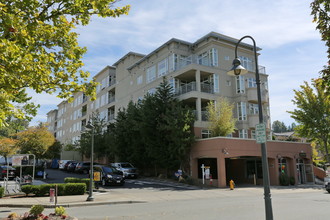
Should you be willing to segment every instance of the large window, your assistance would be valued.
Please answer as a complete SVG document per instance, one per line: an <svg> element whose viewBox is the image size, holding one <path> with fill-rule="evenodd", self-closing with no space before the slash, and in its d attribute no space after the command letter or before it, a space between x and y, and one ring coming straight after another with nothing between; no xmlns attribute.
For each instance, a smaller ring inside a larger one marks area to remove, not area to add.
<svg viewBox="0 0 330 220"><path fill-rule="evenodd" d="M213 89L214 93L219 93L219 75L217 74L213 74Z"/></svg>
<svg viewBox="0 0 330 220"><path fill-rule="evenodd" d="M243 93L245 93L245 89L244 76L240 76L242 75L236 77L236 91L238 94Z"/></svg>
<svg viewBox="0 0 330 220"><path fill-rule="evenodd" d="M256 83L256 79L252 78L248 78L248 88L256 88L257 87Z"/></svg>
<svg viewBox="0 0 330 220"><path fill-rule="evenodd" d="M249 114L254 115L259 113L259 109L258 104L255 104L249 103Z"/></svg>
<svg viewBox="0 0 330 220"><path fill-rule="evenodd" d="M240 102L238 103L237 104L237 110L238 116L238 120L242 121L243 120L247 120L246 105L246 103L244 102Z"/></svg>
<svg viewBox="0 0 330 220"><path fill-rule="evenodd" d="M201 132L202 138L210 138L211 136L211 130L209 130L203 129Z"/></svg>
<svg viewBox="0 0 330 220"><path fill-rule="evenodd" d="M147 69L147 74L146 72L147 78L147 83L154 81L156 78L156 66L154 66L156 65L152 66Z"/></svg>
<svg viewBox="0 0 330 220"><path fill-rule="evenodd" d="M239 138L243 138L247 139L248 138L248 134L246 129L240 129L239 132Z"/></svg>
<svg viewBox="0 0 330 220"><path fill-rule="evenodd" d="M168 70L168 60L167 58L163 60L158 63L158 77L165 76L163 75L167 74Z"/></svg>
<svg viewBox="0 0 330 220"><path fill-rule="evenodd" d="M241 65L247 69L247 70L252 71L253 71L253 67L252 60L250 58L242 56L239 57L239 58L241 61Z"/></svg>
<svg viewBox="0 0 330 220"><path fill-rule="evenodd" d="M208 51L202 53L198 55L197 60L198 60L198 64L208 66L218 66L218 52L216 48L213 48Z"/></svg>

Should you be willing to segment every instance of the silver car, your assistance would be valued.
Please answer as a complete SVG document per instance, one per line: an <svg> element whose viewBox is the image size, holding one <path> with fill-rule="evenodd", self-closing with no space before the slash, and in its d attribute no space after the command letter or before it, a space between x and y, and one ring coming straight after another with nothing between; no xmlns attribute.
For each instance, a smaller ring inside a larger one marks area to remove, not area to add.
<svg viewBox="0 0 330 220"><path fill-rule="evenodd" d="M137 168L136 168L131 164L127 162L118 162L116 163L111 163L110 165L114 167L123 172L125 178L137 178L138 176L138 172Z"/></svg>

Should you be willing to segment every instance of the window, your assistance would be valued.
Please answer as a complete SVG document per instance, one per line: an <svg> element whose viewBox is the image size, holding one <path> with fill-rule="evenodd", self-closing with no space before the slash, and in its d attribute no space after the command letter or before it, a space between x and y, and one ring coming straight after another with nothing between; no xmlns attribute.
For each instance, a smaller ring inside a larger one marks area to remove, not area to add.
<svg viewBox="0 0 330 220"><path fill-rule="evenodd" d="M106 78L102 79L101 84L101 89L103 89L107 87L108 87L109 79L109 77L104 77Z"/></svg>
<svg viewBox="0 0 330 220"><path fill-rule="evenodd" d="M252 78L248 78L248 88L256 88L257 87L256 80L257 79Z"/></svg>
<svg viewBox="0 0 330 220"><path fill-rule="evenodd" d="M137 84L139 85L143 83L143 75L142 75L138 77L137 80Z"/></svg>
<svg viewBox="0 0 330 220"><path fill-rule="evenodd" d="M218 52L216 48L213 48L208 51L202 53L198 55L198 64L208 66L218 66Z"/></svg>
<svg viewBox="0 0 330 220"><path fill-rule="evenodd" d="M259 109L258 104L255 104L249 103L249 114L254 115L259 114Z"/></svg>
<svg viewBox="0 0 330 220"><path fill-rule="evenodd" d="M240 129L239 132L239 138L246 138L244 139L248 138L247 131L246 129Z"/></svg>
<svg viewBox="0 0 330 220"><path fill-rule="evenodd" d="M241 94L245 93L245 87L244 80L244 76L240 76L242 75L236 77L236 88L237 88L236 90L237 94Z"/></svg>
<svg viewBox="0 0 330 220"><path fill-rule="evenodd" d="M158 77L164 76L168 71L168 62L167 58L163 60L158 63Z"/></svg>
<svg viewBox="0 0 330 220"><path fill-rule="evenodd" d="M203 138L207 138L211 137L211 130L209 130L203 129L201 132L202 139Z"/></svg>
<svg viewBox="0 0 330 220"><path fill-rule="evenodd" d="M285 158L280 158L278 159L279 169L279 173L282 174L287 174L287 162Z"/></svg>
<svg viewBox="0 0 330 220"><path fill-rule="evenodd" d="M213 87L214 93L219 93L219 75L217 74L213 74Z"/></svg>
<svg viewBox="0 0 330 220"><path fill-rule="evenodd" d="M238 121L239 120L245 120L247 119L246 108L246 103L244 102L241 102L237 103Z"/></svg>
<svg viewBox="0 0 330 220"><path fill-rule="evenodd" d="M156 93L156 88L152 88L148 90L148 92L151 96L152 95Z"/></svg>
<svg viewBox="0 0 330 220"><path fill-rule="evenodd" d="M247 69L247 70L252 71L253 71L253 69L252 60L250 58L242 56L239 57L239 58L241 61L241 65Z"/></svg>
<svg viewBox="0 0 330 220"><path fill-rule="evenodd" d="M225 56L224 59L224 60L229 61L230 59L230 57L229 56Z"/></svg>
<svg viewBox="0 0 330 220"><path fill-rule="evenodd" d="M256 139L256 137L255 130L251 130L251 139Z"/></svg>
<svg viewBox="0 0 330 220"><path fill-rule="evenodd" d="M152 66L148 68L147 71L147 83L154 81L156 78L156 67L154 66Z"/></svg>

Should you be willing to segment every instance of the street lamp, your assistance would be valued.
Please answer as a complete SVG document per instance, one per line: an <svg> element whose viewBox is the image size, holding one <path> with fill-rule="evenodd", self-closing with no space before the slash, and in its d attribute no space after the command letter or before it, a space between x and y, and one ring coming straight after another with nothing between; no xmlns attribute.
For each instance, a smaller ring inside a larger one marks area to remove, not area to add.
<svg viewBox="0 0 330 220"><path fill-rule="evenodd" d="M240 60L238 58L237 54L237 50L238 46L242 40L246 38L250 38L253 42L255 61L256 82L257 88L257 93L259 113L259 124L263 124L263 117L261 100L261 96L260 81L259 76L258 63L255 40L250 36L243 36L237 43L235 49L235 58L233 62L233 66L227 73L228 75L237 76L245 74L248 72L241 64ZM265 208L266 216L266 220L273 220L273 216L271 198L270 190L269 175L268 164L266 144L264 141L263 143L261 143L262 160L263 180L264 190Z"/></svg>
<svg viewBox="0 0 330 220"><path fill-rule="evenodd" d="M90 164L90 175L89 190L89 194L86 201L94 201L93 192L93 163L94 163L93 159L94 149L94 128L95 128L90 121L89 121L85 128L90 129L91 129L92 133L91 144Z"/></svg>

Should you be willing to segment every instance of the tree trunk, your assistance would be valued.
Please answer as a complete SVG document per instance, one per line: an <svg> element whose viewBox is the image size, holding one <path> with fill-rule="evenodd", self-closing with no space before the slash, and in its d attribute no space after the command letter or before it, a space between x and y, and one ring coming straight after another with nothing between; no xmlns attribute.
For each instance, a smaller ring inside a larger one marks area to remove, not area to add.
<svg viewBox="0 0 330 220"><path fill-rule="evenodd" d="M329 153L328 148L328 140L327 139L323 139L325 151L327 164L328 163L330 163Z"/></svg>

